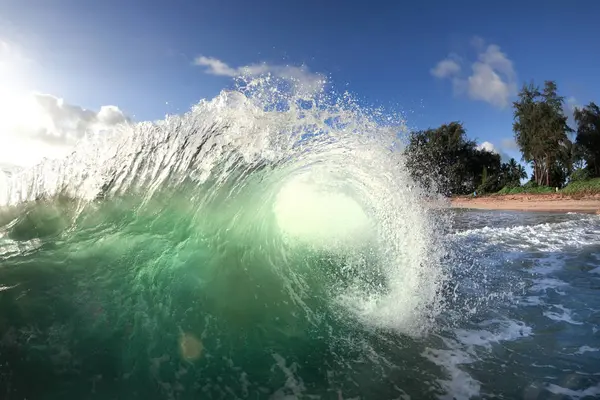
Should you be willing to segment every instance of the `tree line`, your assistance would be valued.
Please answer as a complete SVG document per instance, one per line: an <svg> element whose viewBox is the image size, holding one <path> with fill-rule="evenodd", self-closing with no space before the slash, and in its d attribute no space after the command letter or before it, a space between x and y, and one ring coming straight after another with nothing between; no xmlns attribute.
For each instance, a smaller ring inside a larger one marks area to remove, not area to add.
<svg viewBox="0 0 600 400"><path fill-rule="evenodd" d="M521 159L531 167L532 172L528 186L562 187L569 182L600 177L600 109L593 101L583 107L576 107L573 112L575 128L569 127L564 97L558 95L557 86L554 81L545 81L542 89L533 83L525 84L518 94L517 100L513 102L513 131L515 141L521 153ZM500 155L478 146L475 141L468 139L462 122L454 121L435 128L411 132L405 149L406 165L414 179L430 190L436 190L446 194L493 193L502 189L521 186L521 181L528 178L525 168L514 159L502 163Z"/></svg>

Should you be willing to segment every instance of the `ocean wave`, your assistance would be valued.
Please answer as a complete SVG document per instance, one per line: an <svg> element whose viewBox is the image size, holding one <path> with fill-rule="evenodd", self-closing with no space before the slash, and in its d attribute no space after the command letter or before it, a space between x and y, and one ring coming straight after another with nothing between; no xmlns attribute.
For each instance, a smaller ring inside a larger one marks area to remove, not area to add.
<svg viewBox="0 0 600 400"><path fill-rule="evenodd" d="M360 393L348 379L370 374L373 379L385 379L383 356L367 358L370 372L355 372L355 357L382 340L384 334L417 339L433 329L443 307L444 257L444 216L428 210L423 193L411 180L397 146L399 126L383 126L376 117L348 99L300 98L255 85L249 90L224 91L214 99L199 102L190 112L151 123L126 124L83 141L72 155L63 160L47 161L1 181L0 244L3 265L0 282L9 295L6 307L27 311L23 317L8 321L0 315L0 326L11 325L9 349L31 355L39 351L58 370L74 374L89 356L81 344L104 347L121 359L120 377L141 377L148 369L167 397L174 396L176 389L202 383L214 397L228 386L237 394L258 393L272 376L272 390L283 395L311 394L310 376L298 376L297 363L310 355L321 365L337 364L327 377L347 393ZM20 372L24 376L35 371L25 362ZM353 345L355 338L372 343L370 347Z"/></svg>

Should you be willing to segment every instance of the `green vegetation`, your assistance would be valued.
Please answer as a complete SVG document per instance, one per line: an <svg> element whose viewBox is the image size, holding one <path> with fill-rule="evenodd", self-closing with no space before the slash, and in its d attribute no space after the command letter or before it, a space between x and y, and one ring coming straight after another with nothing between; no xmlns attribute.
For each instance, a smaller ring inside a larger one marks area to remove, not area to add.
<svg viewBox="0 0 600 400"><path fill-rule="evenodd" d="M596 194L600 193L600 178L595 178L587 180L570 182L566 187L561 190L562 193L571 195L576 194Z"/></svg>
<svg viewBox="0 0 600 400"><path fill-rule="evenodd" d="M413 177L428 188L434 188L446 194L462 194L471 193L476 190L482 192L494 192L505 186L519 186L520 180L526 176L525 169L513 159L506 163L502 163L498 154L477 147L475 142L466 138L466 132L460 122L452 122L435 129L430 129L423 131L413 132L406 150L407 160L407 165Z"/></svg>
<svg viewBox="0 0 600 400"><path fill-rule="evenodd" d="M561 188L560 192L565 194L584 193L600 193L600 108L593 102L582 108L575 108L573 115L577 129L571 128L567 123L568 118L564 111L564 98L558 95L556 82L546 81L542 89L532 83L523 86L513 106L514 121L513 125L514 139L522 154L522 160L531 166L532 176L524 186L520 182L527 178L526 169L513 158L504 164L498 154L477 146L475 141L468 139L462 123L455 121L437 128L411 132L406 149L406 164L413 178L429 189L437 190L447 195L457 195L474 193L485 194L552 193Z"/></svg>
<svg viewBox="0 0 600 400"><path fill-rule="evenodd" d="M556 189L548 186L539 186L535 184L536 183L532 181L528 183L534 183L532 186L527 184L522 186L512 187L505 187L500 190L496 194L500 195L519 194L543 194L552 193L556 192Z"/></svg>
<svg viewBox="0 0 600 400"><path fill-rule="evenodd" d="M577 131L575 154L576 159L585 163L585 170L589 172L589 176L600 177L600 109L595 103L591 102L582 109L576 109L574 113L574 118L578 126Z"/></svg>

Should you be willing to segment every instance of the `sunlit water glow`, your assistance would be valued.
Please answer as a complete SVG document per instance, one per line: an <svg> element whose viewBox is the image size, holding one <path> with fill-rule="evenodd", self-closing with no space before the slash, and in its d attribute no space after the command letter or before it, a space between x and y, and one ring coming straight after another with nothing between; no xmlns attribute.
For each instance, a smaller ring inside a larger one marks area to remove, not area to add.
<svg viewBox="0 0 600 400"><path fill-rule="evenodd" d="M409 177L400 150L402 120L381 118L381 113L359 107L348 95L296 90L281 82L266 79L249 82L196 105L189 113L156 122L126 125L80 143L75 153L64 160L50 161L0 181L0 398L56 399L71 398L183 399L210 398L463 398L502 395L506 398L545 398L553 394L583 398L600 394L598 362L600 303L597 293L600 263L600 223L597 216L531 216L527 214L455 213L436 206L435 196L421 191Z"/></svg>

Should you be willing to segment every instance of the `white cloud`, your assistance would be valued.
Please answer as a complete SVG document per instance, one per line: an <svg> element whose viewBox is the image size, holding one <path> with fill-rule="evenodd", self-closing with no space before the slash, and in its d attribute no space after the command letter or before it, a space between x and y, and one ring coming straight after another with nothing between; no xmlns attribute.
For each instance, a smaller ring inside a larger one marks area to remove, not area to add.
<svg viewBox="0 0 600 400"><path fill-rule="evenodd" d="M96 133L129 120L117 106L104 106L97 112L66 103L63 99L51 95L35 93L28 94L0 93L0 164L25 167L33 165L39 162L44 158L60 158L70 153L79 139L90 133Z"/></svg>
<svg viewBox="0 0 600 400"><path fill-rule="evenodd" d="M441 61L436 65L436 67L431 69L430 71L432 75L438 78L444 78L454 76L460 72L461 68L457 61L449 58Z"/></svg>
<svg viewBox="0 0 600 400"><path fill-rule="evenodd" d="M13 125L14 131L21 135L32 136L43 140L61 144L70 144L80 139L87 134L97 132L127 121L127 117L117 106L102 106L98 112L85 109L79 106L68 104L63 99L47 94L34 93L29 95L27 100L21 104L22 109L18 110L18 114L27 121L19 120Z"/></svg>
<svg viewBox="0 0 600 400"><path fill-rule="evenodd" d="M205 71L210 74L221 76L237 77L243 74L242 68L232 68L222 61L216 58L201 56L197 56L193 63L198 66L206 66L207 68Z"/></svg>
<svg viewBox="0 0 600 400"><path fill-rule="evenodd" d="M499 107L504 107L508 105L510 97L517 93L516 76L512 63L497 45L489 45L485 51L479 55L479 60L472 65L473 74L467 78L468 82L468 92L470 97L476 100L482 100Z"/></svg>
<svg viewBox="0 0 600 400"><path fill-rule="evenodd" d="M471 65L471 73L468 77L458 76L460 69L452 59L443 60L430 72L439 79L451 78L455 94L460 94L466 92L471 99L487 102L499 108L503 108L510 104L510 98L517 93L516 75L512 61L501 50L499 46L491 44L486 47L484 42L480 37L476 37L471 40L473 46L478 49L478 58Z"/></svg>
<svg viewBox="0 0 600 400"><path fill-rule="evenodd" d="M498 152L494 144L490 142L486 141L477 146L478 151L479 150L483 150L494 153L498 154Z"/></svg>
<svg viewBox="0 0 600 400"><path fill-rule="evenodd" d="M504 151L509 149L504 146L505 138L499 147L488 141L485 141L478 145L477 148L479 150L484 150L489 152L494 153L499 155L502 162L507 162L511 157Z"/></svg>
<svg viewBox="0 0 600 400"><path fill-rule="evenodd" d="M238 67L232 67L221 60L211 57L199 56L194 59L194 65L205 67L205 72L209 74L220 76L225 76L234 78L241 77L256 77L269 74L273 76L293 82L300 91L311 93L317 92L322 89L326 81L325 77L320 74L311 72L307 67L303 66L299 67L286 65L273 65L265 63L254 64Z"/></svg>
<svg viewBox="0 0 600 400"><path fill-rule="evenodd" d="M468 92L471 99L484 101L499 107L505 107L508 103L509 98L513 92L511 88L490 66L482 63L475 63L473 66L473 74L468 77Z"/></svg>

